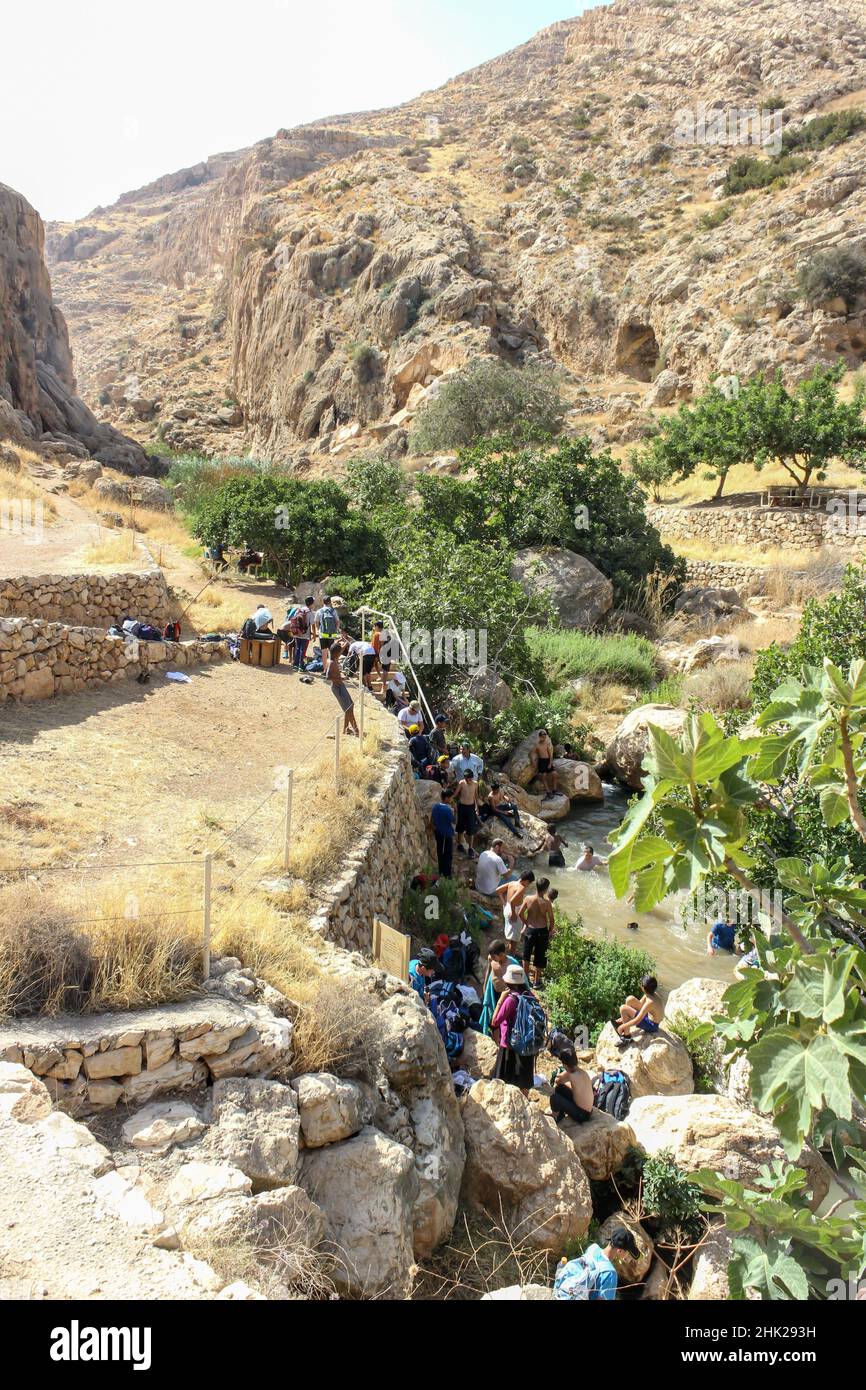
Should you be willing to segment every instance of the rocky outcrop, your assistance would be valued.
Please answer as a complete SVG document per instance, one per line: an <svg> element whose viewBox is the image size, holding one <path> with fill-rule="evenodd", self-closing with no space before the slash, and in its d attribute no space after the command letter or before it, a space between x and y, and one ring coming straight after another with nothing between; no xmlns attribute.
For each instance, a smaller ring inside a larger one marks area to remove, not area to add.
<svg viewBox="0 0 866 1390"><path fill-rule="evenodd" d="M652 1034L637 1032L623 1045L613 1024L608 1022L599 1037L596 1047L596 1065L601 1070L621 1070L629 1077L632 1097L651 1096L679 1096L692 1094L694 1088L693 1068L688 1051L679 1038L664 1029Z"/></svg>
<svg viewBox="0 0 866 1390"><path fill-rule="evenodd" d="M597 625L613 605L613 585L587 558L565 549L540 549L528 548L516 553L510 571L511 577L521 583L527 593L548 599L551 603L561 627L572 629L589 629Z"/></svg>
<svg viewBox="0 0 866 1390"><path fill-rule="evenodd" d="M727 1300L730 1296L728 1269L732 1253L732 1237L723 1224L716 1224L711 1230L698 1249L694 1260L692 1281L689 1289L688 1298L695 1301L718 1300Z"/></svg>
<svg viewBox="0 0 866 1390"><path fill-rule="evenodd" d="M537 1248L560 1254L569 1242L584 1235L592 1215L589 1183L573 1145L559 1133L553 1120L525 1098L517 1088L498 1081L478 1081L460 1104L466 1133L466 1162L462 1197L471 1207L498 1216L503 1213L516 1240Z"/></svg>
<svg viewBox="0 0 866 1390"><path fill-rule="evenodd" d="M632 790L642 790L643 761L650 744L649 725L661 728L676 740L682 735L687 715L685 711L669 705L647 704L632 710L619 725L606 749L606 765L614 777Z"/></svg>
<svg viewBox="0 0 866 1390"><path fill-rule="evenodd" d="M52 299L51 285L44 257L44 231L41 219L25 199L4 185L0 185L0 434L23 440L47 436L50 441L83 445L97 459L129 473L143 473L148 465L144 450L110 426L100 423L76 394L66 323Z"/></svg>
<svg viewBox="0 0 866 1390"><path fill-rule="evenodd" d="M559 1129L572 1143L587 1175L593 1181L606 1181L620 1169L630 1148L634 1146L634 1137L627 1123L619 1122L606 1112L598 1109L593 1109L590 1120L580 1123L566 1117L562 1119Z"/></svg>
<svg viewBox="0 0 866 1390"><path fill-rule="evenodd" d="M754 1184L763 1166L788 1162L778 1131L770 1120L721 1096L709 1094L686 1096L645 1095L632 1102L627 1121L639 1146L651 1156L669 1149L678 1166L686 1172L707 1168L749 1186ZM819 1205L829 1188L829 1171L813 1150L807 1149L797 1162L806 1172L814 1206Z"/></svg>
<svg viewBox="0 0 866 1390"><path fill-rule="evenodd" d="M405 1298L410 1290L413 1261L412 1216L418 1195L418 1179L412 1151L373 1128L366 1128L343 1144L308 1150L303 1157L303 1185L326 1216L327 1233L341 1254L333 1276L338 1287L354 1297L376 1297Z"/></svg>

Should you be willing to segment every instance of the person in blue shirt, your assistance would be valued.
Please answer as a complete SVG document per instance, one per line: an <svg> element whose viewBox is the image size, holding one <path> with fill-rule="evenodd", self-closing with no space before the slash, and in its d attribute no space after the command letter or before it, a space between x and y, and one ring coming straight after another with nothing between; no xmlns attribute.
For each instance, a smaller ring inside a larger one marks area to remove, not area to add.
<svg viewBox="0 0 866 1390"><path fill-rule="evenodd" d="M638 1260L641 1256L634 1237L623 1225L614 1228L604 1248L592 1243L582 1255L571 1261L561 1263L557 1272L554 1288L554 1297L561 1299L585 1299L589 1301L611 1301L615 1300L624 1254Z"/></svg>
<svg viewBox="0 0 866 1390"><path fill-rule="evenodd" d="M734 951L736 938L736 926L725 922L716 922L707 935L707 954L712 956L718 951Z"/></svg>
<svg viewBox="0 0 866 1390"><path fill-rule="evenodd" d="M437 856L437 864L439 875L448 878L452 877L452 868L456 817L452 803L454 795L454 787L443 787L441 802L434 803L431 812L431 819L435 837Z"/></svg>
<svg viewBox="0 0 866 1390"><path fill-rule="evenodd" d="M412 988L426 1005L428 1001L427 992L437 975L436 953L429 948L422 948L417 959L410 960L409 967L409 982Z"/></svg>

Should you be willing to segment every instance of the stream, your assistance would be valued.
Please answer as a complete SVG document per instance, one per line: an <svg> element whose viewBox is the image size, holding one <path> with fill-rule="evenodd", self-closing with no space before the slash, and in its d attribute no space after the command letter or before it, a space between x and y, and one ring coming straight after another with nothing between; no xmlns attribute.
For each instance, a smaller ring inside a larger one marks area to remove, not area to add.
<svg viewBox="0 0 866 1390"><path fill-rule="evenodd" d="M559 893L558 905L568 915L579 914L588 934L597 938L608 936L626 945L647 951L655 959L662 996L687 979L699 976L732 982L735 957L727 952L710 956L706 952L706 933L711 923L703 927L698 923L682 926L682 910L687 900L684 895L670 897L649 913L636 913L626 899L616 900L605 867L582 873L574 868L586 843L592 844L596 853L606 859L611 851L607 836L621 823L628 806L628 793L604 783L604 802L579 806L555 826L569 843L563 851L566 869L548 869L545 855L532 861L537 877L548 876ZM639 921L639 931L628 930L626 923L633 920Z"/></svg>

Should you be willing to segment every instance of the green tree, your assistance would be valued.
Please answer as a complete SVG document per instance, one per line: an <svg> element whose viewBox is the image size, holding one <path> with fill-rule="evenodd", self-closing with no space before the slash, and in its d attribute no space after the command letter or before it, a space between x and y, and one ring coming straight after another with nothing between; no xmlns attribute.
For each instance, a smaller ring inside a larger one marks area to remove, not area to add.
<svg viewBox="0 0 866 1390"><path fill-rule="evenodd" d="M524 635L528 626L551 617L546 605L531 597L509 576L510 554L504 547L476 542L458 543L448 532L420 530L413 543L393 563L386 574L373 585L370 603L392 614L400 630L407 625L412 658L428 697L441 698L454 682L481 663L497 667L506 680L535 673Z"/></svg>
<svg viewBox="0 0 866 1390"><path fill-rule="evenodd" d="M304 579L315 579L335 570L350 574L376 573L384 564L381 537L368 521L350 508L348 496L336 483L325 481L303 481L271 473L248 477L234 477L201 498L191 522L194 536L208 546L221 542L237 546L248 546L261 551L267 572L290 586Z"/></svg>
<svg viewBox="0 0 866 1390"><path fill-rule="evenodd" d="M503 439L491 439L462 455L463 467L473 469L473 484L484 504L487 532L500 537L515 549L549 545L562 546L586 557L612 580L620 593L655 570L681 575L683 566L646 517L645 497L635 479L624 474L608 451L595 454L587 437L559 441L556 447L518 447Z"/></svg>
<svg viewBox="0 0 866 1390"><path fill-rule="evenodd" d="M812 306L839 296L852 305L866 293L866 255L857 245L841 245L819 252L798 268L797 283L807 302Z"/></svg>
<svg viewBox="0 0 866 1390"><path fill-rule="evenodd" d="M555 434L561 423L564 411L557 374L544 367L515 368L496 358L479 358L461 371L443 380L438 393L422 410L413 432L412 442L415 452L426 453L462 448L493 434L509 434L526 439Z"/></svg>
<svg viewBox="0 0 866 1390"><path fill-rule="evenodd" d="M858 466L866 464L866 427L863 416L866 394L860 385L850 403L840 400L837 386L846 368L842 363L831 369L818 369L791 391L784 385L780 371L770 381L759 375L725 392L713 386L691 406L681 406L677 414L661 422L658 433L641 457L641 468L666 468L672 479L689 478L699 466L706 468L705 477L718 480L717 497L721 496L729 471L739 464L750 463L759 471L771 461L777 462L802 489L814 478L823 479L827 465L834 459Z"/></svg>
<svg viewBox="0 0 866 1390"><path fill-rule="evenodd" d="M345 488L354 506L360 511L368 513L405 501L409 490L409 479L399 463L376 457L358 457L347 462Z"/></svg>

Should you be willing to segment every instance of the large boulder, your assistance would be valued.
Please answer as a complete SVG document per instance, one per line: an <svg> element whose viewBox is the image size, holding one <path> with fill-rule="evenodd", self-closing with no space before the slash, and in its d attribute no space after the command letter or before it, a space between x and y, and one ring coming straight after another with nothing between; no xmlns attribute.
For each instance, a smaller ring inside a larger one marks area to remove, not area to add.
<svg viewBox="0 0 866 1390"><path fill-rule="evenodd" d="M674 604L674 611L677 616L691 619L703 624L713 625L721 620L745 616L748 611L742 603L740 595L736 589L707 586L692 586L681 591Z"/></svg>
<svg viewBox="0 0 866 1390"><path fill-rule="evenodd" d="M566 549L544 549L530 548L519 551L514 557L510 571L511 577L520 583L527 593L550 598L560 626L573 629L588 629L598 624L613 605L613 585L587 558Z"/></svg>
<svg viewBox="0 0 866 1390"><path fill-rule="evenodd" d="M455 1219L465 1157L463 1128L447 1055L432 1016L414 992L395 994L377 1009L375 1033L382 1068L377 1084L384 1103L376 1122L392 1136L408 1146L414 1154L417 1182L413 1219L415 1250L418 1255L427 1254L450 1233Z"/></svg>
<svg viewBox="0 0 866 1390"><path fill-rule="evenodd" d="M676 740L682 735L687 715L684 710L666 704L647 704L632 710L619 725L606 749L606 763L615 777L632 790L642 790L643 761L650 744L649 726L653 725L664 730Z"/></svg>
<svg viewBox="0 0 866 1390"><path fill-rule="evenodd" d="M518 1088L497 1080L477 1082L463 1099L461 1106L466 1137L466 1161L462 1197L471 1208L498 1216L503 1211L516 1241L559 1255L568 1243L586 1234L592 1213L589 1182L572 1143L560 1134L552 1118L524 1097Z"/></svg>
<svg viewBox="0 0 866 1390"><path fill-rule="evenodd" d="M426 827L430 825L430 816L433 806L442 800L440 783L432 780L414 779L412 785L423 821Z"/></svg>
<svg viewBox="0 0 866 1390"><path fill-rule="evenodd" d="M204 1142L208 1150L246 1174L258 1188L279 1187L294 1183L298 1174L301 1126L295 1093L290 1086L277 1081L252 1078L228 1078L214 1082L212 1094L212 1124Z"/></svg>
<svg viewBox="0 0 866 1390"><path fill-rule="evenodd" d="M175 1100L164 1102L155 1102L133 1113L123 1125L122 1132L124 1140L136 1149L156 1154L165 1154L175 1145L197 1139L205 1130L205 1124L194 1107L183 1101Z"/></svg>
<svg viewBox="0 0 866 1390"><path fill-rule="evenodd" d="M548 827L540 815L521 809L521 833L518 834L508 828L503 821L492 817L482 824L478 832L478 843L482 848L488 846L495 838L501 838L507 852L514 857L521 857L534 854L542 847L548 834Z"/></svg>
<svg viewBox="0 0 866 1390"><path fill-rule="evenodd" d="M622 1283L630 1285L641 1282L648 1273L654 1257L654 1243L641 1224L626 1212L621 1209L608 1217L600 1227L597 1238L597 1244L603 1249L616 1228L623 1227L633 1236L639 1252L638 1258L625 1251L620 1253L619 1262Z"/></svg>
<svg viewBox="0 0 866 1390"><path fill-rule="evenodd" d="M771 1120L716 1094L695 1094L687 1096L644 1095L632 1102L627 1121L639 1146L650 1156L669 1150L677 1164L685 1172L708 1168L747 1185L753 1185L764 1165L789 1163L780 1136ZM807 1173L813 1206L820 1203L828 1189L827 1165L808 1147L796 1163Z"/></svg>
<svg viewBox="0 0 866 1390"><path fill-rule="evenodd" d="M571 812L571 803L567 795L562 792L558 791L544 797L538 811L538 818L546 823L552 823L565 819Z"/></svg>
<svg viewBox="0 0 866 1390"><path fill-rule="evenodd" d="M596 1063L599 1070L621 1070L629 1077L632 1097L655 1096L681 1096L691 1094L694 1089L693 1069L689 1052L679 1038L663 1029L656 1033L649 1034L641 1032L629 1039L625 1046L618 1045L621 1040L613 1024L608 1023L603 1030L596 1046Z"/></svg>
<svg viewBox="0 0 866 1390"><path fill-rule="evenodd" d="M665 644L659 650L659 656L669 670L682 674L689 674L712 665L734 662L741 660L741 654L738 643L717 634L706 638L702 638L690 645L673 641Z"/></svg>
<svg viewBox="0 0 866 1390"><path fill-rule="evenodd" d="M410 1294L413 1260L413 1215L419 1185L412 1151L372 1127L365 1127L358 1135L344 1142L304 1152L301 1184L324 1213L328 1235L341 1253L332 1277L338 1289L354 1297L406 1298Z"/></svg>
<svg viewBox="0 0 866 1390"><path fill-rule="evenodd" d="M460 1066L476 1079L490 1079L493 1075L498 1054L498 1046L492 1038L474 1029L467 1029L464 1035L464 1046L460 1058Z"/></svg>
<svg viewBox="0 0 866 1390"><path fill-rule="evenodd" d="M602 781L592 764L568 758L555 758L553 764L558 780L558 789L573 801L582 802L603 802L604 794Z"/></svg>
<svg viewBox="0 0 866 1390"><path fill-rule="evenodd" d="M363 1096L360 1087L351 1081L341 1079L328 1073L307 1073L290 1083L296 1094L304 1147L314 1148L343 1140L358 1132L362 1126Z"/></svg>
<svg viewBox="0 0 866 1390"><path fill-rule="evenodd" d="M467 683L467 692L470 697L480 702L487 712L494 715L507 710L513 702L513 691L494 668L485 665L472 672Z"/></svg>
<svg viewBox="0 0 866 1390"><path fill-rule="evenodd" d="M729 986L728 982L706 977L695 977L685 981L670 992L667 999L665 1012L668 1019L674 1019L677 1015L703 1023L712 1022L715 1015L723 1013L722 997Z"/></svg>
<svg viewBox="0 0 866 1390"><path fill-rule="evenodd" d="M591 1119L580 1124L566 1116L559 1124L559 1132L566 1136L573 1145L588 1177L593 1181L606 1181L620 1169L630 1148L634 1147L634 1137L627 1123L619 1122L605 1111L593 1109Z"/></svg>

